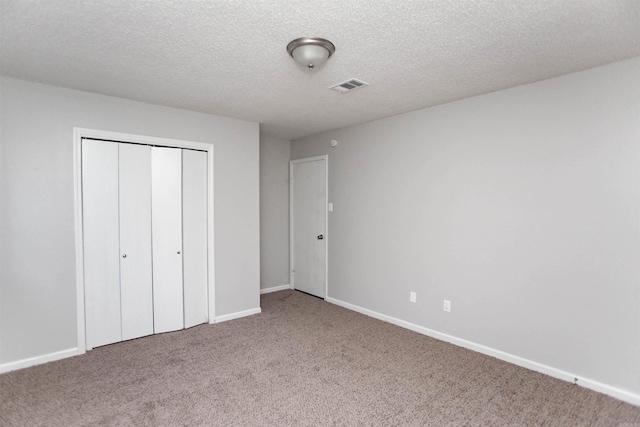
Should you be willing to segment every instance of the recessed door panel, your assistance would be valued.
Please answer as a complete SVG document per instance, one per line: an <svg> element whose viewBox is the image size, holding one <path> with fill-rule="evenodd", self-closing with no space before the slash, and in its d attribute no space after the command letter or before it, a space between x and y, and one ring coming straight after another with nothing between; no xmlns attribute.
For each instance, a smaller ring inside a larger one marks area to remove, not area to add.
<svg viewBox="0 0 640 427"><path fill-rule="evenodd" d="M126 340L153 334L153 300L152 277L151 222L151 150L150 146L131 144L119 144L119 173L120 183L119 187L120 201L120 262L122 339Z"/></svg>
<svg viewBox="0 0 640 427"><path fill-rule="evenodd" d="M184 328L183 289L182 241L182 222L181 171L182 154L181 149L160 147L152 147L152 230L153 276L154 328L155 334Z"/></svg>
<svg viewBox="0 0 640 427"><path fill-rule="evenodd" d="M118 186L118 144L103 141L84 139L82 143L82 159L84 262L86 343L88 349L121 341L120 279L119 275Z"/></svg>
<svg viewBox="0 0 640 427"><path fill-rule="evenodd" d="M208 317L207 242L207 152L197 151L184 149L183 154L183 258L185 328L208 322Z"/></svg>

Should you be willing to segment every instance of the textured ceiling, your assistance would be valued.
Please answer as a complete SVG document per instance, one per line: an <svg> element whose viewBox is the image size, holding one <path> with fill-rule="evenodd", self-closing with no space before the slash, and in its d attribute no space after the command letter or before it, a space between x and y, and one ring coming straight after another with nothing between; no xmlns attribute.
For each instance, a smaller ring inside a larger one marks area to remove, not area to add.
<svg viewBox="0 0 640 427"><path fill-rule="evenodd" d="M262 134L287 140L519 85L640 55L640 0L371 0L311 1L307 0L223 1L167 0L147 1L125 0L0 0L0 71L2 75L174 107L260 122ZM336 45L336 53L323 68L312 73L300 69L286 53L287 42L302 36L317 36L329 39ZM326 88L353 77L369 82L372 86L343 95Z"/></svg>

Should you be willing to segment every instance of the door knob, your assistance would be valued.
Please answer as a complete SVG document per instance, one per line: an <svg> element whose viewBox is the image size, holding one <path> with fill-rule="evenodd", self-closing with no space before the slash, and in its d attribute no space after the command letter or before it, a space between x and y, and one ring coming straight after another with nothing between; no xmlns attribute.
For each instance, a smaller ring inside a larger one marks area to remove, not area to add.
<svg viewBox="0 0 640 427"><path fill-rule="evenodd" d="M181 252L182 251L177 251L177 254L180 254Z"/></svg>
<svg viewBox="0 0 640 427"><path fill-rule="evenodd" d="M317 238L319 240L323 240L324 236L322 235L318 235Z"/></svg>
<svg viewBox="0 0 640 427"><path fill-rule="evenodd" d="M127 256L128 255L124 254L123 253L122 258L126 258Z"/></svg>

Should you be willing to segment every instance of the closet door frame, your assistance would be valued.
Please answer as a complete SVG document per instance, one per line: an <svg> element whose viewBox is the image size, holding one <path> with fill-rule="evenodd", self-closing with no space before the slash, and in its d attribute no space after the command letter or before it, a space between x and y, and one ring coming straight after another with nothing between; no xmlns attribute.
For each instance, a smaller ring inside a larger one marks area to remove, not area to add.
<svg viewBox="0 0 640 427"><path fill-rule="evenodd" d="M208 161L207 176L207 244L208 252L207 256L208 294L208 320L210 324L215 322L215 277L214 212L214 144L208 143L170 139L139 135L73 127L74 196L76 280L78 355L92 349L87 347L85 317L84 251L83 247L84 237L83 232L82 167L82 139L87 138L118 142L177 148L193 149L206 152Z"/></svg>

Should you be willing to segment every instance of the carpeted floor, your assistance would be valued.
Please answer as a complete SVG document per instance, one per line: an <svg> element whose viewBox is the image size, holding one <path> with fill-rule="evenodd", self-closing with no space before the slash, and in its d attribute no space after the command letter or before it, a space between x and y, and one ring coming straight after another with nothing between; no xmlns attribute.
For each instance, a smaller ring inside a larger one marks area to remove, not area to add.
<svg viewBox="0 0 640 427"><path fill-rule="evenodd" d="M432 426L455 425L483 426L488 425L609 425L640 426L640 409L607 396L370 318L295 291L283 291L262 296L262 314L214 325L203 325L188 330L147 337L92 350L85 355L0 375L0 426L153 425L172 426L185 425L363 425L421 425Z"/></svg>

